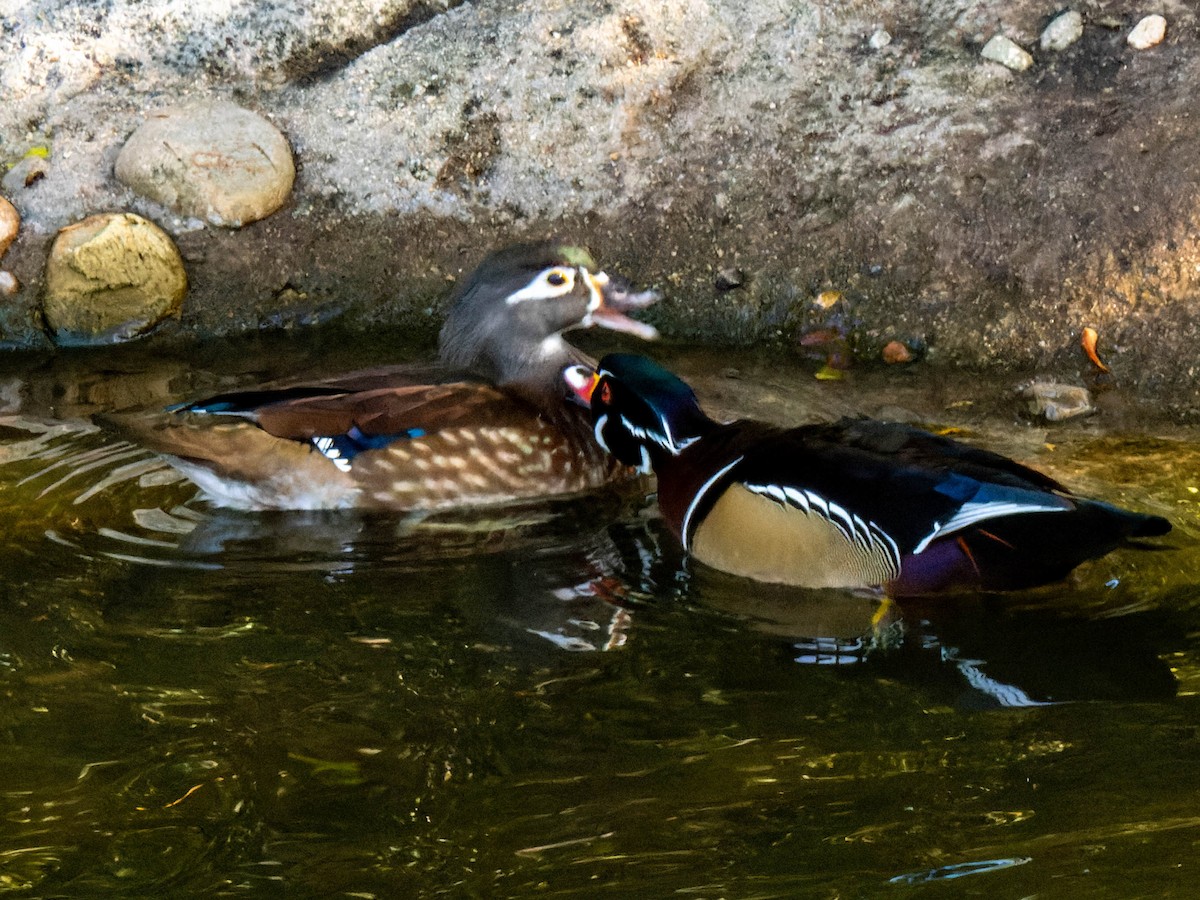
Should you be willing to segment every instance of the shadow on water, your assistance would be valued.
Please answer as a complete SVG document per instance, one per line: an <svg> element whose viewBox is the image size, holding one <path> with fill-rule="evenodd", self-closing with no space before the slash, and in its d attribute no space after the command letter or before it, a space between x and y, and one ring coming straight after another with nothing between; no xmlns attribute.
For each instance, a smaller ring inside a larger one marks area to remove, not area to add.
<svg viewBox="0 0 1200 900"><path fill-rule="evenodd" d="M299 351L287 343L276 359L228 370L212 359L73 358L7 381L0 427L0 597L0 735L8 763L0 772L0 888L44 896L553 896L908 896L945 881L995 896L1172 894L1194 880L1196 753L1200 751L1200 576L1196 510L1200 449L1187 433L1127 438L1087 426L1053 433L956 405L955 385L938 384L936 408L920 408L921 386L911 379L890 393L881 375L831 395L806 372L740 359L736 378L693 354L678 358L703 391L798 419L807 403L829 415L890 404L1031 462L1094 495L1171 515L1178 527L1162 551L1122 551L1084 567L1068 582L1028 593L885 603L872 594L798 591L740 581L688 562L638 491L454 516L235 513L211 507L159 460L91 425L92 413L165 403L295 366Z"/></svg>

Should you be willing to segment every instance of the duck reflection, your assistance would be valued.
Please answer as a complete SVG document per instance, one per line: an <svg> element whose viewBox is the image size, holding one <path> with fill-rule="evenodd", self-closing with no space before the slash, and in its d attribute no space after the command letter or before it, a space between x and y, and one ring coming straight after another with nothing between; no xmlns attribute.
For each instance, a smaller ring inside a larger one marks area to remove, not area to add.
<svg viewBox="0 0 1200 900"><path fill-rule="evenodd" d="M873 594L838 591L810 591L749 582L697 566L689 591L694 602L737 618L761 632L784 638L794 661L801 664L849 666L930 691L940 700L960 709L1038 706L1080 700L1147 700L1173 697L1179 685L1164 657L1184 633L1153 607L1115 618L1089 617L1087 602L1095 598L1079 595L1069 607L1061 601L1066 590L1039 592L1040 606L1022 596L1020 609L1009 595L969 595L897 602Z"/></svg>

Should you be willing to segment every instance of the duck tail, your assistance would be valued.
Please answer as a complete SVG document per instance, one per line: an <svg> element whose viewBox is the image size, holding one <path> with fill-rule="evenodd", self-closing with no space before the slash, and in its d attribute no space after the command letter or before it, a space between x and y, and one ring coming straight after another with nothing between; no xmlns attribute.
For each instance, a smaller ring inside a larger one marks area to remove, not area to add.
<svg viewBox="0 0 1200 900"><path fill-rule="evenodd" d="M1130 511L1101 501L1075 500L1073 509L1057 512L1034 512L989 519L933 542L924 551L904 559L900 578L893 585L894 595L929 593L956 587L989 590L1019 590L1061 580L1082 563L1102 556L1136 539L1165 536L1172 526L1164 517Z"/></svg>

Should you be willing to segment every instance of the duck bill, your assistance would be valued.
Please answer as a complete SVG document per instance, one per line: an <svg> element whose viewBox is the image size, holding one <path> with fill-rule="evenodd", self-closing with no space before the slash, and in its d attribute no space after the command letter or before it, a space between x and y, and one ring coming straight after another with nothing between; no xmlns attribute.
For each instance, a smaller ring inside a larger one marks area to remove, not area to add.
<svg viewBox="0 0 1200 900"><path fill-rule="evenodd" d="M582 406L590 407L591 397L600 377L598 373L587 366L581 365L573 365L566 368L563 372L564 380L571 391L571 397Z"/></svg>
<svg viewBox="0 0 1200 900"><path fill-rule="evenodd" d="M583 271L596 301L589 315L590 323L615 331L631 334L644 340L656 340L660 335L652 325L636 320L627 315L629 311L646 308L659 300L660 296L656 291L650 290L635 292L623 280L611 278L604 272L593 274Z"/></svg>

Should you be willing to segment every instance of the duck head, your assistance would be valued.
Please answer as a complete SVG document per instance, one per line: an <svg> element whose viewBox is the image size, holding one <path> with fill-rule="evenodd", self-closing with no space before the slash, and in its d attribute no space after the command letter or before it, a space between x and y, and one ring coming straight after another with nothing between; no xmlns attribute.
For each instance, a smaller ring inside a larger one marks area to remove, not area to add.
<svg viewBox="0 0 1200 900"><path fill-rule="evenodd" d="M621 462L648 473L663 459L676 456L710 430L714 424L700 408L694 392L686 383L648 358L632 354L610 354L603 357L595 371L584 365L569 366L564 370L563 377L578 399L590 407L596 440Z"/></svg>
<svg viewBox="0 0 1200 900"><path fill-rule="evenodd" d="M584 249L550 241L512 246L489 255L457 289L440 336L439 353L442 363L489 377L499 384L554 384L565 365L587 361L587 357L567 344L561 335L568 330L596 325L650 339L658 337L654 327L631 318L625 313L648 306L658 299L657 292L634 292L623 279L600 272L591 256Z"/></svg>

